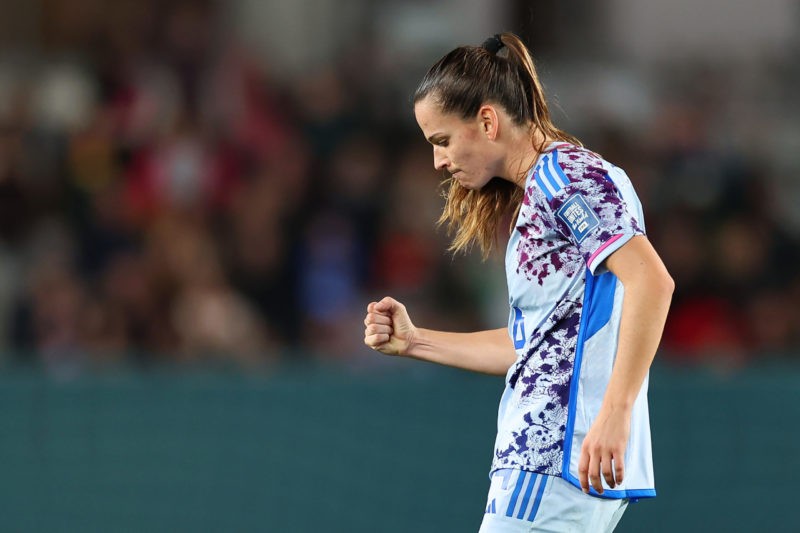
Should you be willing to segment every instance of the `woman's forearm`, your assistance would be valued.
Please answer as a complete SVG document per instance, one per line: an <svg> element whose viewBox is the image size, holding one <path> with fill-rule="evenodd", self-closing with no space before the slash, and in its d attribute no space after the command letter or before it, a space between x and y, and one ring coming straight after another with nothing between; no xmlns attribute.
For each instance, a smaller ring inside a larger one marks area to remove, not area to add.
<svg viewBox="0 0 800 533"><path fill-rule="evenodd" d="M516 359L516 354L506 328L469 333L454 333L418 328L414 337L404 355L418 359L472 371L494 375L505 375L509 368Z"/></svg>

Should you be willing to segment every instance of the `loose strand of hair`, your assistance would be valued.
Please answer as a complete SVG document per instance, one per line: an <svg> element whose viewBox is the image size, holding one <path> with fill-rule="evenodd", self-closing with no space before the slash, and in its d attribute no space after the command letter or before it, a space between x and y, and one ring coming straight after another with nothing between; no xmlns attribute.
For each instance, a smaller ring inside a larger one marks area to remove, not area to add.
<svg viewBox="0 0 800 533"><path fill-rule="evenodd" d="M493 180L480 191L468 190L450 178L442 184L447 190L444 194L446 203L437 225L446 225L447 234L453 238L447 250L454 253L469 251L474 244L478 244L484 259L488 258L496 243L497 237L496 231L502 219L511 213L515 219L522 200L524 190L512 184L498 179Z"/></svg>

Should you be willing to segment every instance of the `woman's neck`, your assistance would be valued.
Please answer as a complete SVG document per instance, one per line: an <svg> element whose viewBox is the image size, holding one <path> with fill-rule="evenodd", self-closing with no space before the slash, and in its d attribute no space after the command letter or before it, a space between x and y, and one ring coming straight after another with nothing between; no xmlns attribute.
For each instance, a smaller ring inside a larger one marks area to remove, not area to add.
<svg viewBox="0 0 800 533"><path fill-rule="evenodd" d="M508 160L507 172L510 177L512 182L521 187L525 187L525 181L528 173L533 168L542 152L555 140L548 137L538 129L534 131L526 133L515 138L509 152L511 154Z"/></svg>

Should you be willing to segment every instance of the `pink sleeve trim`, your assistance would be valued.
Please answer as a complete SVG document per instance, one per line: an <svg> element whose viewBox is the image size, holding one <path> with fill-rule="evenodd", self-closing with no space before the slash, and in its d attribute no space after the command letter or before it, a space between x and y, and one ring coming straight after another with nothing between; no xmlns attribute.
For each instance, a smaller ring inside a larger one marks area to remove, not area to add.
<svg viewBox="0 0 800 533"><path fill-rule="evenodd" d="M587 262L587 266L591 269L592 264L597 257L607 248L615 242L624 236L623 234L619 234L612 237L601 246L592 254Z"/></svg>

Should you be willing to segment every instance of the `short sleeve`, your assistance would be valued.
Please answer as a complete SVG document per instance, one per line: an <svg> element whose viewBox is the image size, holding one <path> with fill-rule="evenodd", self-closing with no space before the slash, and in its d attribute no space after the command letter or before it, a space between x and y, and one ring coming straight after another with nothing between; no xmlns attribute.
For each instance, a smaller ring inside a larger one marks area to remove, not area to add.
<svg viewBox="0 0 800 533"><path fill-rule="evenodd" d="M535 177L545 195L559 234L576 246L591 272L595 275L606 258L636 235L644 234L643 223L639 220L641 209L638 200L625 174L627 199L608 171L611 166L594 154L585 150L571 157L569 153L560 156L555 149L543 163Z"/></svg>

